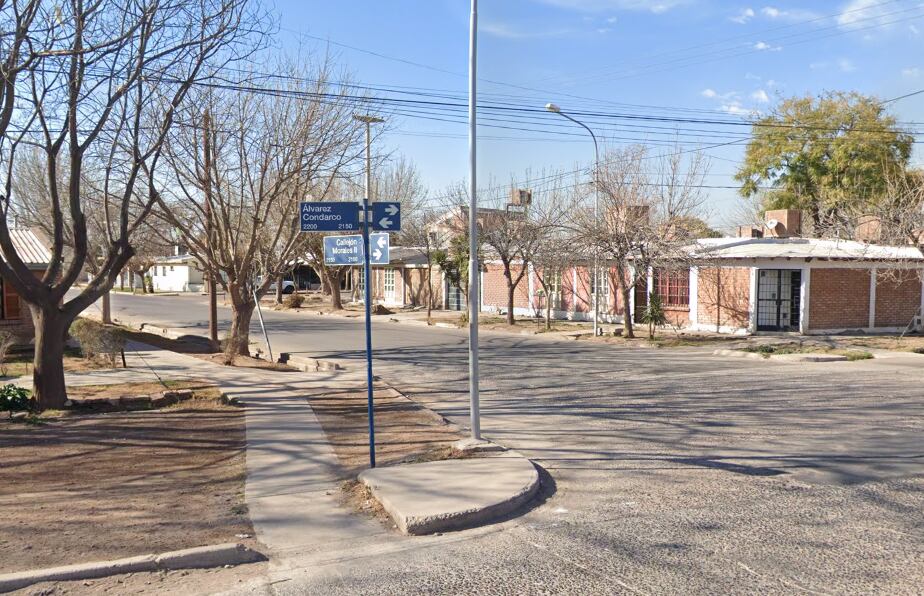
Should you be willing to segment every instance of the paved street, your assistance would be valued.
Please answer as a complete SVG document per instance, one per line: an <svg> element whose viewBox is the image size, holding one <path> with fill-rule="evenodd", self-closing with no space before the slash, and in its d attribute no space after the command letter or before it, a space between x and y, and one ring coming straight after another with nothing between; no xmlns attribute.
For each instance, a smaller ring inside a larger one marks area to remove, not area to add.
<svg viewBox="0 0 924 596"><path fill-rule="evenodd" d="M924 356L841 363L796 364L719 359L700 349L634 349L486 333L482 345L483 428L485 435L534 459L551 474L546 498L524 516L492 528L377 545L375 540L345 543L309 559L272 587L276 593L438 592L457 593L710 593L721 592L914 593L924 584L924 410L920 393ZM383 323L374 327L377 372L410 395L462 424L467 420L466 333L460 330L434 329ZM274 350L356 360L360 366L363 336L360 320L264 311ZM202 297L140 297L113 294L113 317L203 331L206 309Z"/></svg>

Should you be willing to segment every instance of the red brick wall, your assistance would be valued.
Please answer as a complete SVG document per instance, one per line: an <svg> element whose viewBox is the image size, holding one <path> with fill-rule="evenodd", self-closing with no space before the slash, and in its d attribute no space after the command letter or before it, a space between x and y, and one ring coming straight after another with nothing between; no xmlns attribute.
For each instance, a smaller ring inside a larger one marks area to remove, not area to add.
<svg viewBox="0 0 924 596"><path fill-rule="evenodd" d="M729 268L699 268L697 293L698 301L698 323L704 325L715 325L740 328L749 327L750 269L746 267L731 267Z"/></svg>
<svg viewBox="0 0 924 596"><path fill-rule="evenodd" d="M577 284L575 289L574 302L574 311L584 313L591 312L590 285L590 275L587 267L576 267L577 277Z"/></svg>
<svg viewBox="0 0 924 596"><path fill-rule="evenodd" d="M575 301L574 274L573 268L566 268L562 273L562 296L560 309L564 311L571 312L573 309Z"/></svg>
<svg viewBox="0 0 924 596"><path fill-rule="evenodd" d="M507 298L507 280L504 274L504 266L499 263L490 263L485 265L483 294L484 292L483 304L487 307L494 307L506 310L508 305ZM529 284L527 271L514 289L514 308L529 308ZM513 264L511 268L511 274L514 280L520 273L522 265Z"/></svg>
<svg viewBox="0 0 924 596"><path fill-rule="evenodd" d="M405 297L407 304L414 306L426 306L428 293L427 276L427 268L410 268L404 270ZM442 303L442 290L441 283L442 277L438 267L434 267L432 274L433 308L439 308Z"/></svg>
<svg viewBox="0 0 924 596"><path fill-rule="evenodd" d="M880 270L877 274L875 327L904 327L910 323L920 307L921 301L921 272L904 270Z"/></svg>
<svg viewBox="0 0 924 596"><path fill-rule="evenodd" d="M810 285L809 318L809 329L825 329L864 328L869 326L869 302L870 270L860 269L817 268L811 270Z"/></svg>

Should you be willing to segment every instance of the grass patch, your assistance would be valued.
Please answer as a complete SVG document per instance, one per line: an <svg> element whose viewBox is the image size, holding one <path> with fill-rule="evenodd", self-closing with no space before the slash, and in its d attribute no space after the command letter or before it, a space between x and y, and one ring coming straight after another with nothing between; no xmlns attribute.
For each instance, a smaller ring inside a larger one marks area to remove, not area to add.
<svg viewBox="0 0 924 596"><path fill-rule="evenodd" d="M79 348L67 347L65 351L63 360L65 372L78 372L111 368L109 362L104 357L85 358ZM19 377L31 375L33 371L34 352L30 350L23 350L10 353L3 366L4 373L1 378Z"/></svg>

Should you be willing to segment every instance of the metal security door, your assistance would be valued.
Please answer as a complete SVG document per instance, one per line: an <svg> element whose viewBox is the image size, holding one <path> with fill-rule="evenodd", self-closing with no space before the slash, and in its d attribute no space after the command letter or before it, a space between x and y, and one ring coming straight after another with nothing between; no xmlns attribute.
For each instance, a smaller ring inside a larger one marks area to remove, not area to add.
<svg viewBox="0 0 924 596"><path fill-rule="evenodd" d="M800 298L801 272L797 270L759 270L758 274L757 327L758 331L786 331L797 329L799 324L799 308Z"/></svg>

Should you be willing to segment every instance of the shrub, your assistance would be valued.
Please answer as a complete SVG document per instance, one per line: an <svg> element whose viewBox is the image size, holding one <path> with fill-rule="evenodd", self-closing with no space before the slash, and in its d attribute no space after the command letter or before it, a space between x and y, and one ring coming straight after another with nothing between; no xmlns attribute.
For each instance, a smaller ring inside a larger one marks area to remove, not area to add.
<svg viewBox="0 0 924 596"><path fill-rule="evenodd" d="M300 308L304 302L304 296L300 294L294 294L294 293L286 296L284 300L284 305L286 308L295 309Z"/></svg>
<svg viewBox="0 0 924 596"><path fill-rule="evenodd" d="M874 355L872 353L865 351L851 350L844 353L848 361L854 361L870 359L874 358Z"/></svg>
<svg viewBox="0 0 924 596"><path fill-rule="evenodd" d="M5 411L10 412L26 410L30 408L30 400L31 392L27 389L11 384L7 384L0 389L0 411Z"/></svg>
<svg viewBox="0 0 924 596"><path fill-rule="evenodd" d="M916 347L911 350L913 353L920 354L924 354L924 347Z"/></svg>
<svg viewBox="0 0 924 596"><path fill-rule="evenodd" d="M0 376L6 376L7 372L6 367L6 361L10 348L15 344L16 336L7 330L0 330Z"/></svg>
<svg viewBox="0 0 924 596"><path fill-rule="evenodd" d="M649 339L654 339L655 335L655 327L667 325L668 320L660 297L657 293L652 293L649 298L649 302L642 313L641 318L641 322L647 324L649 329Z"/></svg>
<svg viewBox="0 0 924 596"><path fill-rule="evenodd" d="M80 318L73 322L70 328L70 335L80 343L82 353L87 360L97 356L102 356L106 358L111 366L115 367L118 357L125 348L125 338L118 328L106 326L88 319Z"/></svg>

